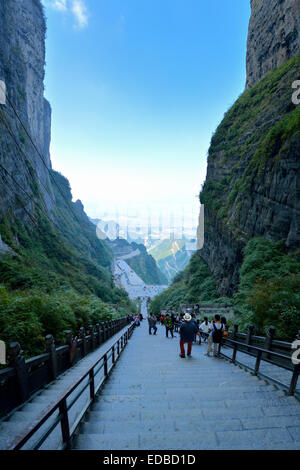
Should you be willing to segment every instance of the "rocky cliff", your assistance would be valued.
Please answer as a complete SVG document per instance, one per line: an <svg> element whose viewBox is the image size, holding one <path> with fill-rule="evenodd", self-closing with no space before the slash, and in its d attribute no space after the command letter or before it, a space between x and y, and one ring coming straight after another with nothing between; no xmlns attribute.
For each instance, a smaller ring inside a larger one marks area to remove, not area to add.
<svg viewBox="0 0 300 470"><path fill-rule="evenodd" d="M0 80L5 81L7 92L7 103L0 105L0 285L4 284L9 290L22 289L36 289L44 294L56 295L59 289L64 290L76 291L76 295L95 295L106 302L122 303L128 306L128 299L125 293L113 288L111 272L112 252L96 235L96 228L89 220L80 201L73 203L70 185L66 178L52 169L49 152L51 125L51 107L44 97L45 36L46 28L43 10L40 0L0 0Z"/></svg>
<svg viewBox="0 0 300 470"><path fill-rule="evenodd" d="M42 7L39 0L7 0L0 2L0 79L6 83L8 101L5 106L0 106L0 162L2 166L0 173L1 178L0 193L0 216L10 214L26 222L31 223L27 213L34 215L34 205L30 197L39 202L50 216L54 200L48 173L46 167L51 168L49 150L50 141L51 109L49 103L44 99L45 34L46 28ZM20 118L28 130L44 159L45 166L34 149L16 116L10 103L12 104ZM9 172L15 179L10 178Z"/></svg>
<svg viewBox="0 0 300 470"><path fill-rule="evenodd" d="M300 183L300 107L292 103L292 82L300 78L300 66L298 34L300 13L300 1L264 1L252 1L252 15L250 23L247 58L248 76L247 82L249 87L227 113L213 136L209 150L207 176L200 198L205 207L205 228L204 245L199 254L208 264L216 280L219 295L232 295L237 289L239 278L239 271L243 258L243 249L248 241L254 237L263 237L271 241L282 241L290 252L300 247L299 213L300 209L299 193ZM286 61L287 57L297 54L294 58Z"/></svg>
<svg viewBox="0 0 300 470"><path fill-rule="evenodd" d="M279 66L291 58L300 53L300 0L251 0L251 8L252 12L249 26L247 56L247 87L251 87L256 83L271 70Z"/></svg>

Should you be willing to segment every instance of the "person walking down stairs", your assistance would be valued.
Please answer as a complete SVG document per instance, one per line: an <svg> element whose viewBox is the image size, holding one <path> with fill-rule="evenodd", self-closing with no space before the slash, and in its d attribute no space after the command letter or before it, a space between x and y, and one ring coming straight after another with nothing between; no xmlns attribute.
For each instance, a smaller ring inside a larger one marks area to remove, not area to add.
<svg viewBox="0 0 300 470"><path fill-rule="evenodd" d="M187 349L187 356L189 357L191 356L192 346L195 334L197 333L198 329L198 327L194 321L192 321L192 318L190 314L185 314L183 318L183 322L180 329L180 352L181 350L180 356L181 358L185 358L185 349L184 344L186 343L188 344Z"/></svg>
<svg viewBox="0 0 300 470"><path fill-rule="evenodd" d="M210 324L207 351L206 355L209 356L212 349L212 345L215 345L214 346L213 354L215 358L217 355L217 351L218 347L222 340L224 330L224 326L221 322L220 315L216 314L214 318L214 321Z"/></svg>
<svg viewBox="0 0 300 470"><path fill-rule="evenodd" d="M173 332L174 326L172 318L167 314L164 321L165 326L166 330L166 337L168 338L169 331L170 331L172 339L174 337Z"/></svg>
<svg viewBox="0 0 300 470"><path fill-rule="evenodd" d="M153 314L148 317L149 329L149 333L151 336L152 332L152 328L154 331L154 335L156 335L157 329L156 322L156 318L154 314Z"/></svg>

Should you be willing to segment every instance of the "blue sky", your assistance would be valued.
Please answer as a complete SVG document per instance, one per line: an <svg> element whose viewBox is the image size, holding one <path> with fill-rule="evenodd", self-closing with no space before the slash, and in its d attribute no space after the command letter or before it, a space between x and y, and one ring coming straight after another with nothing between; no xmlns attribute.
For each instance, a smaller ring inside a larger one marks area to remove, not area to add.
<svg viewBox="0 0 300 470"><path fill-rule="evenodd" d="M211 136L226 111L244 89L247 30L250 13L250 0L44 0L47 22L45 94L52 106L52 137L51 150L53 166L67 176L71 183L74 199L81 198L89 215L96 217L106 211L138 210L180 212L197 214L199 203L196 197L205 177L207 152Z"/></svg>

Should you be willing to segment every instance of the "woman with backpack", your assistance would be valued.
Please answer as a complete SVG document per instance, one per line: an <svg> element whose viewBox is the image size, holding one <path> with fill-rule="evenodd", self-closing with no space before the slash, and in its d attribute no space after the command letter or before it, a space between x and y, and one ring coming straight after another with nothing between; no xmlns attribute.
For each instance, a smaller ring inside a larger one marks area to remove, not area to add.
<svg viewBox="0 0 300 470"><path fill-rule="evenodd" d="M209 326L209 331L208 342L207 351L206 355L210 357L210 353L212 349L212 345L214 345L214 349L213 353L214 357L217 357L217 352L219 344L221 344L223 335L224 327L224 326L221 322L220 315L216 314L214 318L214 322Z"/></svg>

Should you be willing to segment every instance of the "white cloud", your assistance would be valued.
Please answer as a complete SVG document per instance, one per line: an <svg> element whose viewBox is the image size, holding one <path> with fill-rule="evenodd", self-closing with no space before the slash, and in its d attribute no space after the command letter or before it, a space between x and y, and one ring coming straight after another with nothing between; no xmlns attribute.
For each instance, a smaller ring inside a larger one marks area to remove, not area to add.
<svg viewBox="0 0 300 470"><path fill-rule="evenodd" d="M49 7L61 12L66 13L71 13L75 20L75 27L78 29L82 29L88 25L88 19L89 17L87 5L85 0L44 0L45 7Z"/></svg>
<svg viewBox="0 0 300 470"><path fill-rule="evenodd" d="M77 25L80 29L86 27L88 23L88 12L84 0L71 0L71 9L76 19L77 23Z"/></svg>
<svg viewBox="0 0 300 470"><path fill-rule="evenodd" d="M60 11L67 11L67 0L53 0L52 4L53 8L54 8Z"/></svg>

